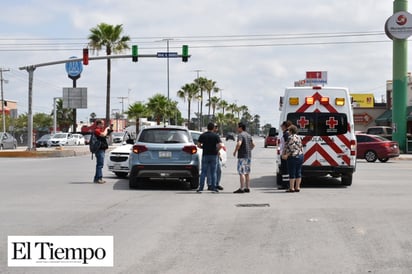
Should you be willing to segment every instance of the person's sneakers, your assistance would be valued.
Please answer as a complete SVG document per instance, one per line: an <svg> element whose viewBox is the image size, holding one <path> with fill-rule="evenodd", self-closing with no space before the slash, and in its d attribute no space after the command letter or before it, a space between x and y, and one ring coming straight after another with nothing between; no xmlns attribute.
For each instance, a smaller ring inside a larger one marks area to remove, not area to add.
<svg viewBox="0 0 412 274"><path fill-rule="evenodd" d="M244 193L245 191L244 190L239 188L239 189L233 192L234 193Z"/></svg>
<svg viewBox="0 0 412 274"><path fill-rule="evenodd" d="M202 190L197 189L196 192L198 193L202 193Z"/></svg>
<svg viewBox="0 0 412 274"><path fill-rule="evenodd" d="M218 185L217 188L219 190L224 190L224 188L222 186Z"/></svg>
<svg viewBox="0 0 412 274"><path fill-rule="evenodd" d="M219 191L220 190L216 189L211 192L213 193L219 193Z"/></svg>
<svg viewBox="0 0 412 274"><path fill-rule="evenodd" d="M245 188L244 191L245 193L249 193L250 191L250 189L249 188Z"/></svg>
<svg viewBox="0 0 412 274"><path fill-rule="evenodd" d="M210 191L212 191L213 190L211 186L208 185L208 186L207 190Z"/></svg>
<svg viewBox="0 0 412 274"><path fill-rule="evenodd" d="M107 182L101 179L97 179L99 180L95 180L94 183L101 184L103 184Z"/></svg>

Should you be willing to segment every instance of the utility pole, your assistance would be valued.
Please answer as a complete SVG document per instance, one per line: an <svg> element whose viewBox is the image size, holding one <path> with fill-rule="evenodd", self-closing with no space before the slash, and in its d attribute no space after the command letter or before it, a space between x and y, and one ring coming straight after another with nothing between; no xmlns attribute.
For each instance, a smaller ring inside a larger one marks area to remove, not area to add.
<svg viewBox="0 0 412 274"><path fill-rule="evenodd" d="M119 100L120 98L122 105L122 116L124 113L124 100L129 98L127 97L123 96L125 97L118 97Z"/></svg>
<svg viewBox="0 0 412 274"><path fill-rule="evenodd" d="M2 110L2 118L3 134L6 130L5 115L5 105L3 89L3 83L4 81L3 76L3 72L9 71L11 70L7 69L0 68L0 74L1 88L1 92Z"/></svg>

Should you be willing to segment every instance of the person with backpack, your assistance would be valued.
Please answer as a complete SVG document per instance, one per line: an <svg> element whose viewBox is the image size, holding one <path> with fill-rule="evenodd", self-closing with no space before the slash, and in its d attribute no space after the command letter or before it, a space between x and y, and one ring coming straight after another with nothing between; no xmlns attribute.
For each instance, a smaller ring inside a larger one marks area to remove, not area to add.
<svg viewBox="0 0 412 274"><path fill-rule="evenodd" d="M104 129L103 120L96 120L96 127L91 138L90 143L90 148L91 152L95 154L96 160L96 168L93 183L103 184L107 182L102 179L103 175L102 170L104 166L105 151L108 147L107 139L106 138L113 130L108 127Z"/></svg>

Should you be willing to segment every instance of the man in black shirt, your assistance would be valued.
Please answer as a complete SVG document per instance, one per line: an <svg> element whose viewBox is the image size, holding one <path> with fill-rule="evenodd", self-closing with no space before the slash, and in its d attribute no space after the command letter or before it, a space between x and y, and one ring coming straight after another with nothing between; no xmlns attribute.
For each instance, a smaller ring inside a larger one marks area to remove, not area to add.
<svg viewBox="0 0 412 274"><path fill-rule="evenodd" d="M214 123L209 123L207 127L208 131L199 136L198 143L198 147L203 149L202 160L201 158L202 164L199 189L198 188L197 192L202 192L204 187L205 179L208 173L208 170L211 176L210 181L210 187L213 192L218 192L217 185L216 186L217 176L218 152L222 146L220 137L217 134L213 132L215 126Z"/></svg>

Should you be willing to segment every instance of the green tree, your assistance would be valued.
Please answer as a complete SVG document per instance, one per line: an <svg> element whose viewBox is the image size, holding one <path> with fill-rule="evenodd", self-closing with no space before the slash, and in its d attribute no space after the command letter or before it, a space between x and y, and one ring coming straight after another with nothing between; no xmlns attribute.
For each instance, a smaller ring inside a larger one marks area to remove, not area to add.
<svg viewBox="0 0 412 274"><path fill-rule="evenodd" d="M194 82L198 86L199 90L200 109L199 120L200 118L199 131L203 124L203 94L206 90L206 86L208 81L209 80L203 77L198 77L200 78L196 78Z"/></svg>
<svg viewBox="0 0 412 274"><path fill-rule="evenodd" d="M134 118L136 121L136 133L140 132L139 131L139 122L140 118L144 117L148 115L148 110L146 105L141 102L137 102L129 106L128 110L126 112L129 118Z"/></svg>
<svg viewBox="0 0 412 274"><path fill-rule="evenodd" d="M67 133L73 121L73 110L68 108L64 108L63 105L63 100L59 98L56 102L56 112L57 118L56 116L57 125L59 126L60 130ZM53 116L53 113L50 115Z"/></svg>
<svg viewBox="0 0 412 274"><path fill-rule="evenodd" d="M219 90L220 89L216 87L216 82L212 80L208 79L205 84L205 88L208 95L208 99L207 102L211 102L210 101L212 91L214 92L218 92ZM211 104L209 104L208 107L208 119L210 116L211 108Z"/></svg>
<svg viewBox="0 0 412 274"><path fill-rule="evenodd" d="M37 113L33 115L33 128L43 131L49 131L53 124L53 120L52 116L45 113Z"/></svg>
<svg viewBox="0 0 412 274"><path fill-rule="evenodd" d="M191 108L191 102L196 99L198 98L199 90L199 88L197 84L195 83L189 83L191 84L186 84L183 86L181 88L177 93L177 96L185 101L187 101L188 105L188 125L190 124L191 118L190 120Z"/></svg>
<svg viewBox="0 0 412 274"><path fill-rule="evenodd" d="M218 109L222 110L222 114L225 115L225 111L229 104L228 103L228 102L222 99L220 101L219 99L218 108Z"/></svg>
<svg viewBox="0 0 412 274"><path fill-rule="evenodd" d="M165 96L161 94L155 94L153 97L149 98L149 100L147 104L149 111L153 116L159 126L162 120L165 121L165 119L170 117L170 100Z"/></svg>
<svg viewBox="0 0 412 274"><path fill-rule="evenodd" d="M213 108L212 109L212 116L214 120L215 116L215 112L219 102L220 98L216 96L211 97L208 101L208 102L206 106Z"/></svg>
<svg viewBox="0 0 412 274"><path fill-rule="evenodd" d="M115 26L104 23L100 23L94 28L90 28L90 35L88 36L89 44L93 50L99 51L104 47L106 51L106 55L111 55L113 51L113 53L118 53L123 51L129 49L128 42L130 41L130 37L125 35L122 37L123 27L121 24ZM106 125L110 124L110 99L111 77L111 59L107 59L107 79L106 102Z"/></svg>

